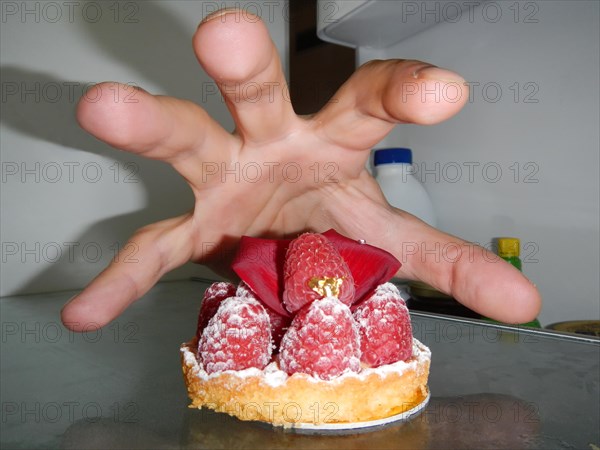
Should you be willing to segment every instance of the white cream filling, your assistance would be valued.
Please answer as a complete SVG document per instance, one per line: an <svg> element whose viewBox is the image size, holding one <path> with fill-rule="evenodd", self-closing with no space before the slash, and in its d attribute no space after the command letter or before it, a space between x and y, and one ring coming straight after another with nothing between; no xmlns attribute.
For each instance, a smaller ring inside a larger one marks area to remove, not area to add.
<svg viewBox="0 0 600 450"><path fill-rule="evenodd" d="M274 361L270 362L264 369L252 368L241 370L229 370L208 374L200 365L197 360L194 352L184 343L181 348L186 366L191 367L194 375L204 381L219 377L223 374L228 374L240 379L245 379L249 377L258 377L266 384L272 387L277 387L286 383L288 378L293 377L302 377L315 383L324 382L330 383L341 382L346 379L353 378L364 380L369 376L373 374L377 374L383 378L389 374L394 373L400 375L408 370L414 370L426 361L431 359L431 354L430 349L413 337L413 354L411 359L407 361L400 361L375 368L363 367L360 372L347 371L333 380L325 381L307 374L301 373L296 373L290 376L285 372L279 369L278 364Z"/></svg>

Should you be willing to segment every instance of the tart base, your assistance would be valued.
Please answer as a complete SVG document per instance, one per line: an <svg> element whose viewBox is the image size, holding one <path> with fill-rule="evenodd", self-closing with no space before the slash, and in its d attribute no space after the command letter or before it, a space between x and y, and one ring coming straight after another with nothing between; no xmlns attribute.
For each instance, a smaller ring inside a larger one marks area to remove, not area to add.
<svg viewBox="0 0 600 450"><path fill-rule="evenodd" d="M348 372L333 380L325 381L306 374L297 373L289 376L279 369L276 362L272 362L263 370L252 368L240 371L227 371L208 375L195 358L197 340L181 345L182 366L189 397L192 401L190 408L206 408L225 413L247 421L262 421L278 426L293 427L297 424L324 424L366 422L378 420L397 415L413 409L428 399L429 392L427 386L431 355L429 349L417 340L413 338L413 357L405 362L401 361L376 368L363 368L360 373Z"/></svg>

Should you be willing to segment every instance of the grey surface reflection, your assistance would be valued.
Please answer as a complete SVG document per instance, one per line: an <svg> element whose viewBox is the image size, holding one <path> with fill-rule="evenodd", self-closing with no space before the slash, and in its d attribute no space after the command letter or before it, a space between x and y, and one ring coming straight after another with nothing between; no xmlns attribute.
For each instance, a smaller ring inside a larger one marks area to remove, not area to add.
<svg viewBox="0 0 600 450"><path fill-rule="evenodd" d="M72 292L3 298L0 303L2 321L1 384L2 407L1 440L2 449L64 448L69 449L164 449L169 448L236 449L314 449L551 448L600 448L600 340L501 327L484 323L412 313L414 335L431 348L432 358L429 386L433 397L425 410L413 420L358 434L321 436L297 434L203 410L189 409L179 361L178 347L194 333L199 302L208 283L172 282L160 284L106 328L78 336L60 328L58 312Z"/></svg>
<svg viewBox="0 0 600 450"><path fill-rule="evenodd" d="M408 422L391 425L373 431L347 434L312 435L298 434L280 429L275 429L248 422L241 422L236 419L209 411L191 411L186 417L182 439L182 448L207 449L255 448L276 449L284 448L305 449L394 449L471 448L489 449L504 448L539 448L539 417L533 412L516 417L508 412L519 408L527 411L527 405L515 397L492 394L482 394L462 397L442 398L432 398L428 407L421 415Z"/></svg>

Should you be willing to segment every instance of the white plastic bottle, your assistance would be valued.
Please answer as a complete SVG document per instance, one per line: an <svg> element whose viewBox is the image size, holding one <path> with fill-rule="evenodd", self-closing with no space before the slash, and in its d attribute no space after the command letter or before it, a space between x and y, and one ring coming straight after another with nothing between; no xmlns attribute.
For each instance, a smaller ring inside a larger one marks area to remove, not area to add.
<svg viewBox="0 0 600 450"><path fill-rule="evenodd" d="M424 187L414 175L414 170L412 164L412 151L407 148L386 148L375 150L374 155L375 177L381 188L388 202L393 206L408 212L418 217L422 220L433 226L437 225L436 217L430 197Z"/></svg>

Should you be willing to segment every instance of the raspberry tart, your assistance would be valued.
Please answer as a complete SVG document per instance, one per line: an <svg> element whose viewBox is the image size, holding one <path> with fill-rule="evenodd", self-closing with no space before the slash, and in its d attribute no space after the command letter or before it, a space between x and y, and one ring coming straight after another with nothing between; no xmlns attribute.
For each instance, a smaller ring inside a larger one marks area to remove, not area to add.
<svg viewBox="0 0 600 450"><path fill-rule="evenodd" d="M239 286L224 282L215 283L206 290L200 309L196 337L181 346L183 371L192 408L207 408L246 420L262 421L278 426L297 428L326 425L339 426L381 423L421 408L429 398L427 384L431 354L428 348L413 338L408 310L396 287L388 281L401 265L391 254L362 242L353 241L331 230L324 233L305 233L293 240L271 240L243 237L233 268L242 280Z"/></svg>

